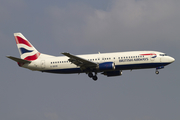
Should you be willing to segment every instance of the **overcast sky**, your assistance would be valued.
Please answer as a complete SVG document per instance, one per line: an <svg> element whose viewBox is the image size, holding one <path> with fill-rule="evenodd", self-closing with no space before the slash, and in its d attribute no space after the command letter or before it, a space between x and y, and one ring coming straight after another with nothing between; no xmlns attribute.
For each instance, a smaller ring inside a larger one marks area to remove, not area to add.
<svg viewBox="0 0 180 120"><path fill-rule="evenodd" d="M180 41L180 0L50 0L40 0L33 1L27 0L0 0L0 53L1 57L0 68L0 119L3 120L180 120L180 81L179 77ZM85 54L101 52L114 52L138 50L154 50L164 52L176 59L174 63L161 70L159 75L155 75L155 69L138 70L128 71L123 71L123 75L119 77L108 77L98 74L98 81L95 82L85 74L76 74L68 75L44 73L32 71L23 68L19 68L17 64L4 56L9 55L19 57L19 53L13 35L14 32L22 32L25 37L35 46L37 50L43 53L59 56L61 52L69 52L73 54Z"/></svg>

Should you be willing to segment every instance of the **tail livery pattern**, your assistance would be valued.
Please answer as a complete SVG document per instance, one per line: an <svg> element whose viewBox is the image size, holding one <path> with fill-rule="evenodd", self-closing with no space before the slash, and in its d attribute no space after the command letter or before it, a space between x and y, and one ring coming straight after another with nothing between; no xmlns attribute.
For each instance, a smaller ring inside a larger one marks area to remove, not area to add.
<svg viewBox="0 0 180 120"><path fill-rule="evenodd" d="M38 58L40 55L40 54L33 46L21 33L14 33L14 35L18 49L21 57L21 59L32 61L38 59Z"/></svg>

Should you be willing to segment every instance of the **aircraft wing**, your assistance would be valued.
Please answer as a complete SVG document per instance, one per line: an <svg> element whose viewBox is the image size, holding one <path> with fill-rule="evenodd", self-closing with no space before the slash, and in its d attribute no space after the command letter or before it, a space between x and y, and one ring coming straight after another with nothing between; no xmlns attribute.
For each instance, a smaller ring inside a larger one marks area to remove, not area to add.
<svg viewBox="0 0 180 120"><path fill-rule="evenodd" d="M65 53L61 53L64 55L70 58L69 61L76 65L81 67L82 68L86 69L87 68L95 68L97 65L97 63L89 61L83 58L73 55L69 53L63 52Z"/></svg>

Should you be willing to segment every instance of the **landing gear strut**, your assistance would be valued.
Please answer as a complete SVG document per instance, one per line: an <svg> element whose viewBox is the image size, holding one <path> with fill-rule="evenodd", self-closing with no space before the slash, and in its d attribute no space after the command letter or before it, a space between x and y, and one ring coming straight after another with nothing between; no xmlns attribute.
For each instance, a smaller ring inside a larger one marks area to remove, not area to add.
<svg viewBox="0 0 180 120"><path fill-rule="evenodd" d="M164 67L165 66L161 66L157 67L155 73L158 74L159 74L159 73L158 69L163 69Z"/></svg>
<svg viewBox="0 0 180 120"><path fill-rule="evenodd" d="M92 72L90 72L89 74L88 72L88 76L94 80L95 81L98 79L97 74L96 72L94 76Z"/></svg>

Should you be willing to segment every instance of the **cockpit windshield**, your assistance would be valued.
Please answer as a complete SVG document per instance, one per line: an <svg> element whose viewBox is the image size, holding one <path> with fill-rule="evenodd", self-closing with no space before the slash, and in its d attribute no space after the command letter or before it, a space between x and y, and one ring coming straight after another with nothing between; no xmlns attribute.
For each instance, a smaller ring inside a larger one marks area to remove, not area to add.
<svg viewBox="0 0 180 120"><path fill-rule="evenodd" d="M161 56L167 56L167 54L158 54Z"/></svg>

